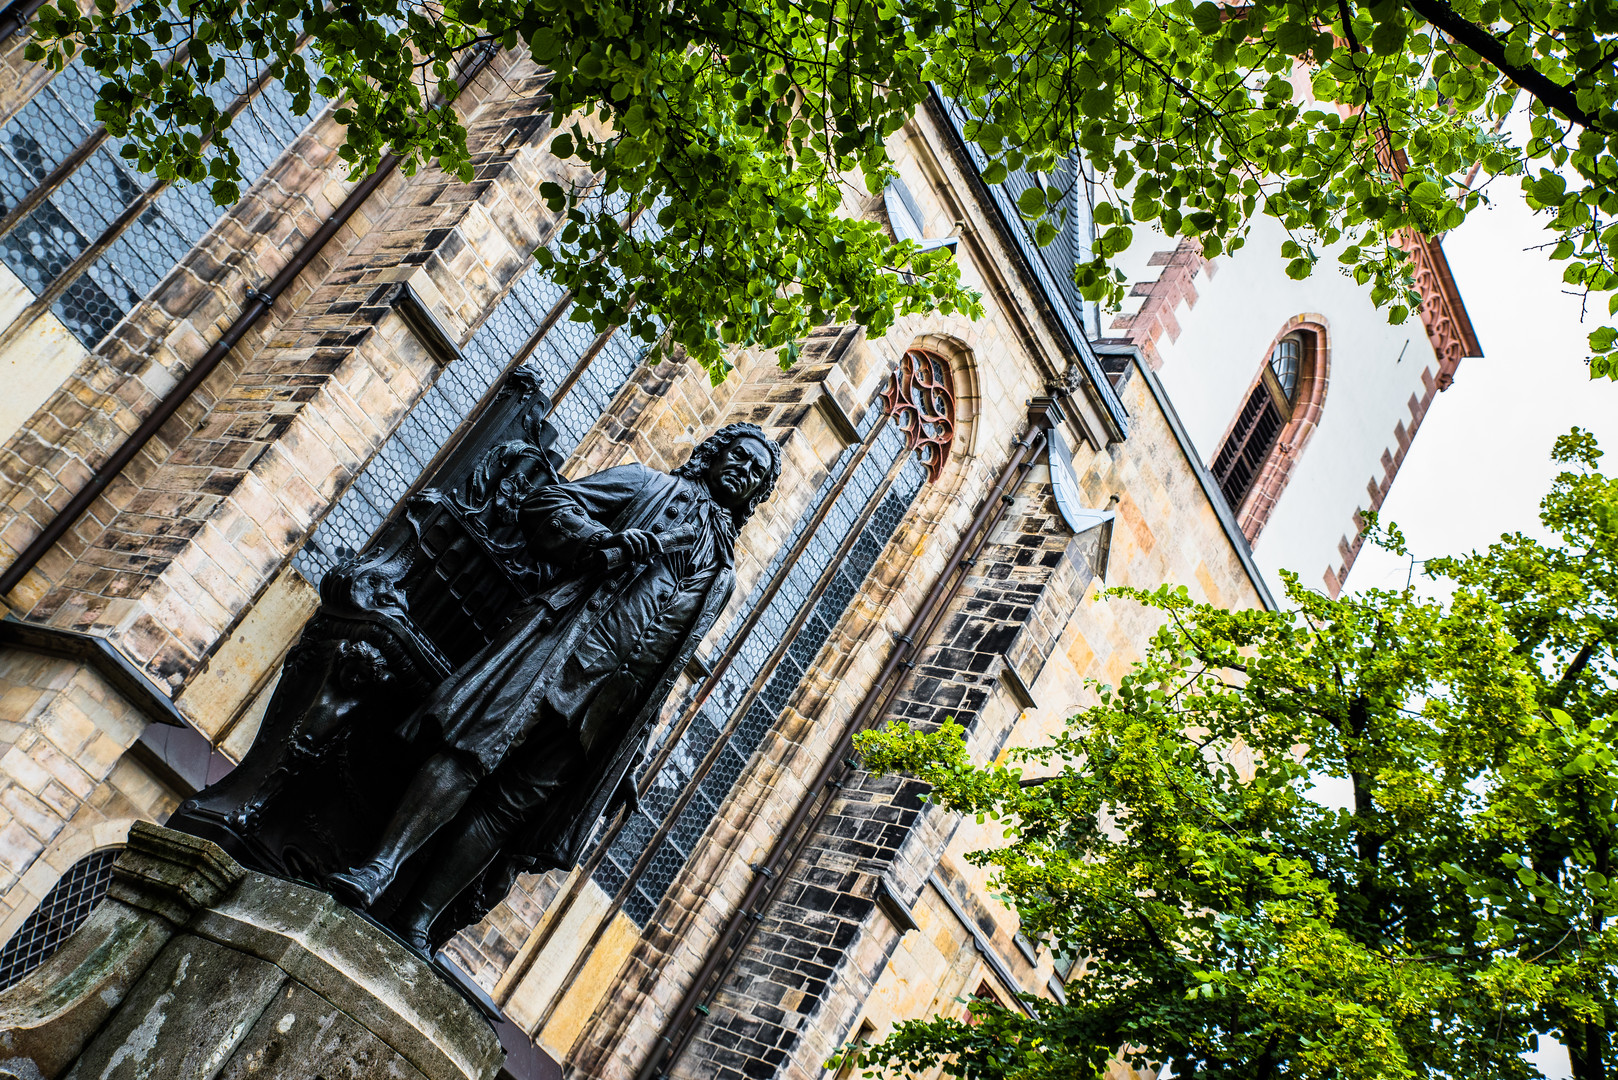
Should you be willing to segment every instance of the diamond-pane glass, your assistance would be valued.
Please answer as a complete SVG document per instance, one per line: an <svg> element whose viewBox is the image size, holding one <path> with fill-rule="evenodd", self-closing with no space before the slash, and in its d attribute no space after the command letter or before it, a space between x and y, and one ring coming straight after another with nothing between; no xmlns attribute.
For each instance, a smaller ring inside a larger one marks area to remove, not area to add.
<svg viewBox="0 0 1618 1080"><path fill-rule="evenodd" d="M8 988L50 957L71 934L78 929L105 895L111 882L113 865L122 849L111 848L96 852L78 861L59 879L0 952L0 990Z"/></svg>
<svg viewBox="0 0 1618 1080"><path fill-rule="evenodd" d="M659 846L623 907L626 914L643 926L706 831L751 757L773 726L925 482L928 470L912 455L907 455L905 432L891 423L880 433L794 564L786 568L779 588L736 651L735 657L654 779L641 809L661 824L757 678L790 625L837 554L838 547L902 455L898 477L830 578L830 583L740 719L715 764ZM719 636L719 651L728 649L813 518L830 495L856 452L852 447L844 453L780 547L736 617ZM616 836L595 878L605 890L623 885L623 868L633 866L644 856L651 834L639 820ZM863 435L881 412L869 409Z"/></svg>
<svg viewBox="0 0 1618 1080"><path fill-rule="evenodd" d="M54 283L74 260L105 239L108 243L100 256L52 302L51 310L82 343L92 348L154 287L227 210L214 205L206 185L182 184L156 190L156 176L138 171L121 153L123 143L110 139L97 149L0 243L0 258L36 296ZM0 129L0 212L14 207L100 127L94 118L96 83L77 58ZM228 135L240 158L243 187L250 185L297 135L304 121L290 113L291 98L279 83L271 82L236 116ZM253 76L239 61L227 57L225 77L209 91L223 108L249 89ZM118 231L115 222L145 197L151 203ZM317 95L311 104L311 114L325 105Z"/></svg>

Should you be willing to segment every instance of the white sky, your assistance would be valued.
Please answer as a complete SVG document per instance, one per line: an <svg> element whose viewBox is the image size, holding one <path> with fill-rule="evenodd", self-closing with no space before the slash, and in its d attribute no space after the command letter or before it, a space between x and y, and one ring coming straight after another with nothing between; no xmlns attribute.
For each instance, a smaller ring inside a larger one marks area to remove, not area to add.
<svg viewBox="0 0 1618 1080"><path fill-rule="evenodd" d="M1554 439L1575 425L1595 432L1607 454L1608 470L1618 470L1618 382L1589 380L1585 359L1588 332L1605 323L1606 297L1592 298L1590 318L1580 324L1580 298L1563 293L1560 264L1550 262L1542 251L1524 249L1543 243L1548 236L1520 198L1513 180L1502 180L1493 206L1481 209L1444 241L1444 249L1486 356L1462 361L1452 386L1437 396L1382 508L1383 518L1400 524L1417 559L1482 548L1509 530L1541 535L1537 505L1558 470L1548 458ZM1368 546L1363 549L1346 582L1349 589L1402 586L1410 569L1407 560Z"/></svg>

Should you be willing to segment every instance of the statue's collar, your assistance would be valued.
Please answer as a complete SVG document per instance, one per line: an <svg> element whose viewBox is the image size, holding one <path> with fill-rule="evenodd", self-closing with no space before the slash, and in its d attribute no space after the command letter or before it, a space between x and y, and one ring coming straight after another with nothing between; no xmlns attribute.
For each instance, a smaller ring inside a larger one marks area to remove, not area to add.
<svg viewBox="0 0 1618 1080"><path fill-rule="evenodd" d="M693 509L698 510L730 540L734 540L737 530L735 519L731 511L719 504L710 491L706 479L696 480L685 477L693 490Z"/></svg>

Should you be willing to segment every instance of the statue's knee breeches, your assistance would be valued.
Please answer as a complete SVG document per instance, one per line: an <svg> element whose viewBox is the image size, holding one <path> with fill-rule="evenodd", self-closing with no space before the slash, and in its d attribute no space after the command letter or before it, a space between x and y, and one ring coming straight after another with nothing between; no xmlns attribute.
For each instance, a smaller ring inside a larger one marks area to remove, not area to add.
<svg viewBox="0 0 1618 1080"><path fill-rule="evenodd" d="M581 775L585 766L585 754L573 732L564 729L550 736L531 737L479 786L468 809L468 831L484 838L502 841L532 818L535 812Z"/></svg>

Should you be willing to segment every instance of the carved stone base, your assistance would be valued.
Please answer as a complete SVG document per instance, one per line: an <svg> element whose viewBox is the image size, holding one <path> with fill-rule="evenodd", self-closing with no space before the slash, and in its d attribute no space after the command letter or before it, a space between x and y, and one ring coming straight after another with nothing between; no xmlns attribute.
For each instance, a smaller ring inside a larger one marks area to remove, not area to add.
<svg viewBox="0 0 1618 1080"><path fill-rule="evenodd" d="M426 963L383 932L316 890L244 870L215 845L183 833L137 823L115 870L108 898L50 960L0 996L0 1076L28 1080L184 1077L190 1080L310 1080L493 1080L504 1056L490 1023Z"/></svg>

